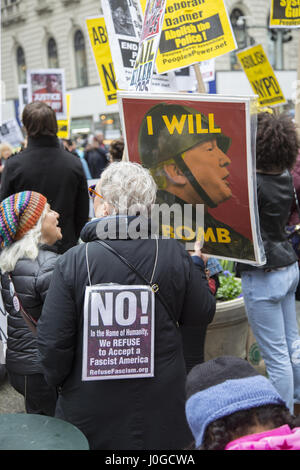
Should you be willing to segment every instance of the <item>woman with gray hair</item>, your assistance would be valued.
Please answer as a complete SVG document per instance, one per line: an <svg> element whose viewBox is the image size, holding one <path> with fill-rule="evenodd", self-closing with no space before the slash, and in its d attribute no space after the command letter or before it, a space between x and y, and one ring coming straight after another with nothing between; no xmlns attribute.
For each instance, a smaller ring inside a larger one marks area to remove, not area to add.
<svg viewBox="0 0 300 470"><path fill-rule="evenodd" d="M42 414L50 416L54 415L56 400L56 389L47 385L43 376L38 354L36 339L36 326L42 310L42 306L47 293L53 269L58 256L51 247L62 236L58 221L59 214L52 210L46 199L42 194L32 191L25 191L11 195L0 203L0 239L1 251L0 258L1 280L1 291L4 305L8 315L8 335L6 357L6 367L10 383L25 399L25 408L27 413Z"/></svg>
<svg viewBox="0 0 300 470"><path fill-rule="evenodd" d="M149 172L137 163L121 162L111 164L102 174L96 188L89 189L94 198L95 218L84 227L81 234L83 243L64 254L57 263L39 324L38 344L45 377L50 385L60 388L55 417L74 423L87 436L91 449L137 450L150 449L182 449L191 441L191 434L185 418L185 388L186 370L203 360L203 346L206 329L215 312L215 300L209 289L204 271L193 263L187 251L175 239L160 239L151 235L151 224L147 223L148 235L140 235L140 227L148 217L156 196L156 186Z"/></svg>

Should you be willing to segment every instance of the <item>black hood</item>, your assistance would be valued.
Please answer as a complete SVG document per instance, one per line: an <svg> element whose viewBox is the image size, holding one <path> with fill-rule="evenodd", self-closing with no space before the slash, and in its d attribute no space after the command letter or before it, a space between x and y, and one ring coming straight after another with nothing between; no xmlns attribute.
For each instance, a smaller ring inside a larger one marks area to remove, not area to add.
<svg viewBox="0 0 300 470"><path fill-rule="evenodd" d="M94 219L86 224L81 231L80 237L83 242L88 242L103 239L103 240L108 239L112 240L115 239L126 239L133 238L132 236L131 229L135 230L140 233L141 231L144 236L140 238L148 238L148 234L151 234L151 219L147 219L141 216L116 215Z"/></svg>

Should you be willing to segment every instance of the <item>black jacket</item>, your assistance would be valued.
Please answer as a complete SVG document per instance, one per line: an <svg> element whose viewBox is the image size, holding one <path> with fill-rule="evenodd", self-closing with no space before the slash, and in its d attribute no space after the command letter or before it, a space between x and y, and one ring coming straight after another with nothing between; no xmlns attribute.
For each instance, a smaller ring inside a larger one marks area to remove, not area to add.
<svg viewBox="0 0 300 470"><path fill-rule="evenodd" d="M283 173L276 175L261 173L257 173L257 190L259 217L260 230L267 262L261 267L255 267L243 264L239 264L237 270L239 273L246 270L259 269L272 269L287 266L295 262L297 257L291 244L287 238L285 228L287 224L292 204L294 198L293 189L292 177L287 169Z"/></svg>
<svg viewBox="0 0 300 470"><path fill-rule="evenodd" d="M56 244L60 253L77 244L81 229L88 220L89 206L89 199L86 180L80 160L60 147L58 138L49 136L41 136L36 138L29 138L27 148L20 153L9 158L6 164L2 177L0 196L1 201L10 195L25 190L33 190L42 194L46 197L52 208L60 214L59 223L62 230L63 239Z"/></svg>
<svg viewBox="0 0 300 470"><path fill-rule="evenodd" d="M39 360L37 348L37 341L20 313L15 310L10 294L10 281L7 273L1 275L2 295L5 308L8 313L8 337L6 357L6 361L7 371L22 375L28 375L42 373L42 369ZM26 312L30 314L35 320L39 319L50 282L51 276L56 262L59 257L56 253L49 251L51 247L41 246L36 260L24 259L20 259L17 263L14 270L11 274L14 287L18 297Z"/></svg>
<svg viewBox="0 0 300 470"><path fill-rule="evenodd" d="M156 299L155 308L155 355L154 378L120 379L96 381L82 381L83 325L83 306L85 289L88 284L86 260L86 243L71 249L61 257L56 266L38 327L38 345L46 379L50 385L62 386L58 401L56 416L72 423L85 433L92 449L127 449L131 450L154 449L182 449L193 440L185 418L185 388L186 370L184 354L189 368L203 360L204 339L208 323L212 321L215 310L215 300L208 287L204 272L194 264L190 256L175 239L160 239L158 259L154 282L158 283L164 299L181 325L176 329L164 307ZM88 255L92 284L112 282L122 284L143 284L140 278L117 258L96 242L97 220L87 223L80 236L88 245ZM155 239L114 239L106 241L149 279L153 269L155 256ZM181 334L185 343L183 351Z"/></svg>
<svg viewBox="0 0 300 470"><path fill-rule="evenodd" d="M84 157L87 161L90 172L93 179L99 178L102 172L108 164L107 154L106 154L105 150L99 147L100 148L94 148L85 152Z"/></svg>

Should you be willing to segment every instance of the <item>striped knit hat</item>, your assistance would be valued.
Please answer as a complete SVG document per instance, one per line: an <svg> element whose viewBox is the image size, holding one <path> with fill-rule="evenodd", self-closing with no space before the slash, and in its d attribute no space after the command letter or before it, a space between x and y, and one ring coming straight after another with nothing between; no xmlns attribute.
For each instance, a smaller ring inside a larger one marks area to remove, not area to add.
<svg viewBox="0 0 300 470"><path fill-rule="evenodd" d="M189 426L195 439L196 447L199 447L202 443L207 426L214 421L239 411L270 404L274 404L286 406L283 400L268 379L260 374L245 360L237 357L223 356L195 366L188 374L186 385L187 398L186 405L186 415Z"/></svg>
<svg viewBox="0 0 300 470"><path fill-rule="evenodd" d="M36 225L45 207L47 200L42 194L32 191L24 191L10 196L1 202L0 207L0 245L2 248L10 246L14 242L21 239L26 233Z"/></svg>

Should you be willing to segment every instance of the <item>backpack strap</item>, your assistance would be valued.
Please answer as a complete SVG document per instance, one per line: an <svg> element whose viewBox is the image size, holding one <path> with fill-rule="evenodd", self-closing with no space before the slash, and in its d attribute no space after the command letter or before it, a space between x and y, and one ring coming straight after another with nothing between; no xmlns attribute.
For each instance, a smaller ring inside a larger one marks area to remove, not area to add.
<svg viewBox="0 0 300 470"><path fill-rule="evenodd" d="M155 260L154 267L150 281L145 278L131 263L107 243L102 240L96 240L99 244L119 258L123 263L138 275L145 283L145 284L149 285L166 310L170 318L176 327L179 328L179 324L177 320L174 316L169 307L165 301L160 291L159 287L157 283L153 283L153 279L157 263L158 255L158 240L156 237L156 255ZM90 285L91 285L89 266L88 267L88 274ZM87 250L86 255L87 257ZM88 264L88 257L87 262Z"/></svg>

